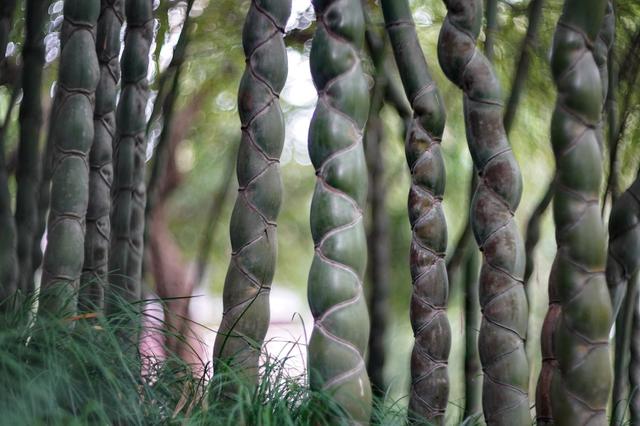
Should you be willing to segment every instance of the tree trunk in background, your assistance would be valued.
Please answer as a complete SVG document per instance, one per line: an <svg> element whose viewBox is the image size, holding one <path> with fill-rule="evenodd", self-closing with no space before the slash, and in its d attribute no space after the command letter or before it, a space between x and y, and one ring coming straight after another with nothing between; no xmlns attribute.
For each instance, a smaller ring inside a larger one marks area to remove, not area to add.
<svg viewBox="0 0 640 426"><path fill-rule="evenodd" d="M169 139L172 133L171 129L176 102L180 93L180 77L186 54L186 49L189 41L190 15L194 0L189 0L186 7L184 23L169 66L161 78L161 84L158 95L154 104L154 109L162 113L162 130L155 149L155 154L148 186L148 195L145 210L145 224L149 221L151 215L158 197L158 182L169 160L167 158L170 143ZM146 229L145 234L145 240L149 237ZM152 124L150 120L147 130L148 135L149 126Z"/></svg>
<svg viewBox="0 0 640 426"><path fill-rule="evenodd" d="M463 100L468 146L480 179L471 206L471 222L476 240L483 253L483 264L479 281L479 296L483 314L478 341L480 357L484 372L483 395L484 416L488 424L520 425L530 423L528 391L528 364L525 348L528 320L528 311L526 295L522 280L524 272L524 245L514 218L514 213L519 203L522 190L522 180L519 168L511 150L502 122L503 116L502 95L495 73L486 57L476 49L475 40L480 32L482 5L480 0L452 0L445 2L448 12L442 27L438 44L438 54L441 66L446 76L465 91Z"/></svg>
<svg viewBox="0 0 640 426"><path fill-rule="evenodd" d="M88 204L89 184L88 158L94 135L93 114L93 100L99 77L99 66L95 49L94 35L100 8L100 0L64 0L64 19L61 35L61 51L58 82L51 128L52 149L51 206L47 228L48 242L44 257L38 316L72 316L77 308L77 294L84 255L85 216Z"/></svg>
<svg viewBox="0 0 640 426"><path fill-rule="evenodd" d="M170 132L166 137L167 143L166 147L167 151L162 158L166 164L160 167L161 172L157 177L155 189L157 198L149 219L148 260L156 286L157 295L163 302L163 307L166 333L164 334L167 350L180 358L193 367L201 363L203 355L198 347L191 347L193 334L189 317L189 306L194 287L194 280L178 246L169 229L166 213L166 205L170 197L184 180L176 165L176 154L180 145L188 136L195 119L209 95L209 88L204 88L193 96L190 102L180 111L165 119L172 120L172 124L163 126L163 132Z"/></svg>
<svg viewBox="0 0 640 426"><path fill-rule="evenodd" d="M148 91L146 76L149 62L149 51L153 35L152 0L127 0L125 6L127 29L121 67L122 73L122 89L116 114L117 132L113 155L114 171L113 192L111 216L112 235L109 256L109 277L108 296L105 301L107 313L117 313L119 304L125 301L130 302L139 300L141 295L141 272L143 249L145 190L146 126L145 108L147 103Z"/></svg>
<svg viewBox="0 0 640 426"><path fill-rule="evenodd" d="M428 421L443 425L449 394L449 381L447 363L451 345L451 331L446 311L449 287L445 260L447 237L447 227L442 204L445 187L445 169L440 146L446 118L442 100L430 73L416 33L409 4L406 0L385 0L381 2L387 29L406 95L412 106L414 114L406 140L405 151L411 178L408 205L409 218L412 228L412 239L410 251L410 267L412 279L412 293L410 317L415 339L411 361L411 386L409 404L409 421Z"/></svg>
<svg viewBox="0 0 640 426"><path fill-rule="evenodd" d="M374 85L371 91L370 109L364 136L364 148L367 165L369 186L368 201L370 216L367 236L368 264L366 278L370 286L368 305L371 319L371 330L368 349L367 371L369 375L374 396L381 398L386 394L387 387L384 378L384 369L386 357L386 332L389 315L390 246L388 217L385 206L386 196L386 187L383 149L384 137L384 124L380 115L388 80L384 70L387 54L384 39L377 34L371 23L367 21L366 37L368 49L375 68Z"/></svg>
<svg viewBox="0 0 640 426"><path fill-rule="evenodd" d="M90 189L85 241L85 256L81 281L79 308L84 311L102 310L104 303L104 290L107 285L109 243L111 235L110 215L111 205L111 194L113 179L113 158L112 145L115 132L115 118L117 87L120 75L120 66L119 57L121 44L120 34L124 17L123 2L119 0L101 0L101 14L98 21L96 47L100 69L100 80L96 93L94 117L95 134L89 160L90 172Z"/></svg>
<svg viewBox="0 0 640 426"><path fill-rule="evenodd" d="M602 158L599 143L598 128L604 99L600 75L591 48L601 29L607 4L605 0L566 0L560 20L555 32L551 63L551 69L558 92L557 102L551 123L551 141L557 164L557 178L554 199L554 220L556 227L557 252L549 282L550 302L561 308L550 309L543 328L542 343L551 343L557 367L548 361L540 375L551 379L539 381L538 393L541 398L550 402L550 411L545 412L545 418L539 417L540 423L554 422L558 425L581 424L605 424L607 405L611 383L608 335L611 318L611 305L607 292L603 270L605 265L605 232L600 215L599 194L602 177ZM549 322L550 315L557 315L557 321Z"/></svg>
<svg viewBox="0 0 640 426"><path fill-rule="evenodd" d="M5 156L5 148L6 128L11 115L11 111L15 100L12 95L9 106L9 110L0 129L0 234L3 238L0 238L0 304L0 310L5 311L11 310L6 301L14 295L17 289L18 272L17 255L17 236L15 222L12 212L12 205Z"/></svg>
<svg viewBox="0 0 640 426"><path fill-rule="evenodd" d="M3 0L0 6L0 64L4 62L5 56L6 51L13 22L13 18L17 1L15 0Z"/></svg>
<svg viewBox="0 0 640 426"><path fill-rule="evenodd" d="M216 337L213 354L215 374L220 378L225 368L229 368L251 387L257 385L259 356L270 320L269 293L275 270L277 254L276 221L281 205L282 188L279 161L285 137L284 119L278 98L287 77L287 59L283 36L285 25L291 12L291 0L267 0L259 2L252 0L243 29L243 46L246 59L246 68L239 88L238 107L243 132L237 160L238 195L230 223L232 256L225 281L223 295L223 317ZM223 388L226 397L233 397L237 390L234 385Z"/></svg>
<svg viewBox="0 0 640 426"><path fill-rule="evenodd" d="M628 50L623 57L623 62L619 69L614 61L609 74L610 84L613 88L607 92L609 105L608 111L609 117L609 173L604 195L604 202L610 197L612 205L616 200L619 194L618 181L618 158L619 146L626 130L633 107L632 97L640 69L640 28L634 34ZM617 95L618 91L623 94L621 104L618 112ZM614 55L614 49L609 50L610 55Z"/></svg>
<svg viewBox="0 0 640 426"><path fill-rule="evenodd" d="M38 190L40 182L40 132L42 124L42 78L44 62L44 39L49 16L48 12L49 0L27 0L26 7L26 33L22 56L23 57L22 76L23 97L20 109L20 143L18 149L18 157L16 175L16 183L17 189L15 218L18 239L17 250L19 270L19 277L18 288L24 293L31 293L35 286L33 273L32 256L34 236L38 218Z"/></svg>
<svg viewBox="0 0 640 426"><path fill-rule="evenodd" d="M369 93L359 54L365 34L364 16L360 2L327 1L313 0L317 21L310 57L311 72L319 97L309 131L309 155L316 171L317 180L311 207L310 222L315 251L308 279L308 302L314 318L314 328L308 346L308 372L311 391L327 391L351 423L369 423L371 414L371 389L363 357L368 343L370 327L366 304L362 288L362 281L366 266L366 240L363 219L363 212L367 195L367 174L362 142L362 133L367 119L369 107Z"/></svg>

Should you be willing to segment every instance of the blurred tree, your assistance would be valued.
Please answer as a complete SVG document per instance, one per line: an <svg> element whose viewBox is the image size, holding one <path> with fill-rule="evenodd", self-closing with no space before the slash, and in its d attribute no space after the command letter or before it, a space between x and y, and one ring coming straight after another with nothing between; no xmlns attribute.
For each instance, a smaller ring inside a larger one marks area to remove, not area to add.
<svg viewBox="0 0 640 426"><path fill-rule="evenodd" d="M42 105L41 92L43 68L45 60L44 38L46 34L49 0L26 0L26 30L25 41L22 53L23 62L22 71L22 82L23 96L20 109L20 141L17 158L16 183L17 188L15 217L18 241L17 250L19 273L18 288L25 293L31 293L35 286L33 273L32 256L34 235L37 219L38 188L40 181L40 132L42 124Z"/></svg>

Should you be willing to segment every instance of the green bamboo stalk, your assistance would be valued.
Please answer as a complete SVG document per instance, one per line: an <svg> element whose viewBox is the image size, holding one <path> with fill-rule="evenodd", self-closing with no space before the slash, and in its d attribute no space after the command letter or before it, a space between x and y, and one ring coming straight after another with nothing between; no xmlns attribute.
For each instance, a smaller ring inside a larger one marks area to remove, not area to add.
<svg viewBox="0 0 640 426"><path fill-rule="evenodd" d="M609 224L609 241L606 273L607 283L613 303L614 313L617 313L616 328L613 393L612 400L613 407L611 419L611 426L623 424L626 410L628 391L629 352L635 307L638 303L637 282L633 279L640 269L640 260L637 255L640 250L640 196L640 175L629 189L617 199L612 208Z"/></svg>
<svg viewBox="0 0 640 426"><path fill-rule="evenodd" d="M445 110L439 93L430 73L419 43L408 2L404 0L383 0L381 3L387 29L405 91L414 111L414 116L406 140L406 156L412 179L409 195L409 216L412 229L412 242L410 252L410 266L413 284L410 316L415 339L411 362L411 387L409 404L410 420L424 419L442 425L448 400L449 384L447 364L451 343L451 333L446 311L448 296L448 280L444 258L447 240L447 229L442 203L445 185L445 169L440 146L445 120Z"/></svg>
<svg viewBox="0 0 640 426"><path fill-rule="evenodd" d="M107 283L109 242L111 234L110 218L111 202L111 190L113 179L113 168L112 147L115 130L115 118L117 87L120 75L119 57L121 44L120 33L124 19L123 0L101 0L101 13L98 21L96 49L100 66L100 79L96 92L94 119L95 136L89 159L90 173L90 187L89 202L86 219L85 256L81 281L79 306L81 310L89 310L102 309L104 302L104 289Z"/></svg>
<svg viewBox="0 0 640 426"><path fill-rule="evenodd" d="M15 219L18 239L17 250L19 274L18 288L25 293L31 293L35 286L33 273L32 258L32 247L37 220L38 198L38 189L40 178L40 164L39 147L42 122L42 102L41 97L43 68L44 64L44 40L48 18L48 12L49 0L28 0L26 4L26 34L22 55L23 59L22 78L23 97L20 109L20 139L16 175L17 187Z"/></svg>
<svg viewBox="0 0 640 426"><path fill-rule="evenodd" d="M217 366L226 365L234 370L250 385L255 385L258 377L258 358L269 323L269 293L273 278L277 254L276 221L280 209L282 188L279 161L284 141L284 118L277 98L284 85L287 75L287 57L283 38L284 28L291 11L291 0L253 0L246 17L243 32L243 45L246 58L246 68L239 88L238 105L243 134L238 153L237 172L239 190L230 225L232 256L225 282L223 296L224 313L214 347L214 360Z"/></svg>
<svg viewBox="0 0 640 426"><path fill-rule="evenodd" d="M72 314L76 311L77 293L84 255L85 216L88 204L89 182L88 158L94 135L93 116L94 95L99 79L99 66L95 49L95 31L100 8L100 0L64 0L64 21L61 33L61 55L56 100L56 111L52 125L52 156L51 205L47 227L48 244L44 255L39 316L63 316Z"/></svg>
<svg viewBox="0 0 640 426"><path fill-rule="evenodd" d="M113 155L114 178L111 217L112 234L109 255L109 279L108 296L105 301L107 313L115 313L118 299L131 302L138 300L141 296L141 275L143 243L145 192L146 126L145 109L148 97L147 73L149 64L149 52L153 36L153 12L151 0L126 0L125 7L127 29L121 63L121 94L116 113L116 121L117 129Z"/></svg>
<svg viewBox="0 0 640 426"><path fill-rule="evenodd" d="M605 236L599 209L599 191L602 178L602 158L598 134L604 94L601 78L592 49L602 25L607 4L605 0L566 0L554 37L551 68L558 92L558 97L551 124L551 141L556 158L557 169L554 202L554 216L558 249L549 281L550 307L543 329L542 342L543 352L546 362L541 373L537 393L540 401L547 401L539 408L538 423L547 424L553 422L558 425L601 424L606 423L606 409L611 382L608 341L608 334L611 318L611 304L607 293L604 275L605 257Z"/></svg>
<svg viewBox="0 0 640 426"><path fill-rule="evenodd" d="M531 0L528 7L528 27L520 48L520 56L516 67L516 71L514 75L510 94L505 109L503 122L508 135L515 119L521 95L523 91L530 67L531 58L537 42L539 28L542 20L543 10L545 0Z"/></svg>
<svg viewBox="0 0 640 426"><path fill-rule="evenodd" d="M633 396L629 392L630 344L632 332L635 307L638 303L638 294L637 281L632 277L629 282L623 305L620 310L616 322L614 362L614 378L612 394L612 406L610 420L610 426L624 425L627 409L627 405L628 398Z"/></svg>
<svg viewBox="0 0 640 426"><path fill-rule="evenodd" d="M612 49L613 45L615 30L615 18L611 0L608 0L607 5L606 12L599 32L592 50L595 61L600 75L603 100L608 99L609 83L609 74L608 57L609 53ZM598 124L598 136L601 149L604 150L604 118L607 106L605 101L602 105L602 112L601 119Z"/></svg>
<svg viewBox="0 0 640 426"><path fill-rule="evenodd" d="M534 252L540 238L541 231L540 227L542 218L553 198L554 192L555 179L549 183L543 196L537 204L527 222L526 228L525 249L526 262L524 278L524 284L528 283L533 273L535 265L534 256Z"/></svg>
<svg viewBox="0 0 640 426"><path fill-rule="evenodd" d="M481 361L484 370L483 397L484 416L487 424L522 425L530 423L528 392L528 363L525 348L528 318L528 309L523 277L525 263L524 246L513 216L521 198L522 181L518 165L511 150L502 122L503 113L502 96L499 84L489 61L475 46L482 22L482 0L446 0L448 12L441 30L438 46L440 64L446 76L464 91L464 109L468 144L474 164L479 176L477 188L471 204L471 218L474 235L483 255L483 264L479 281L479 296L482 309L482 320L478 342Z"/></svg>
<svg viewBox="0 0 640 426"><path fill-rule="evenodd" d="M497 22L498 4L498 0L486 0L485 17L486 23L485 30L484 55L491 63L494 60L495 40L498 28Z"/></svg>
<svg viewBox="0 0 640 426"><path fill-rule="evenodd" d="M478 284L478 277L480 268L479 261L479 254L476 247L468 247L470 252L466 257L466 262L464 270L465 290L465 317L465 350L464 354L465 384L465 394L464 415L465 419L468 418L479 417L482 413L482 368L478 351L478 333L480 329L481 321L481 315L479 303Z"/></svg>
<svg viewBox="0 0 640 426"><path fill-rule="evenodd" d="M6 51L12 26L15 9L18 0L3 0L0 6L0 64L4 61Z"/></svg>
<svg viewBox="0 0 640 426"><path fill-rule="evenodd" d="M362 289L362 280L366 265L366 240L363 222L363 211L367 194L367 175L362 139L369 108L369 94L359 54L363 44L365 27L363 12L359 1L313 0L317 21L310 57L311 73L318 92L318 101L309 132L309 155L316 171L317 181L311 208L310 222L315 251L308 282L308 302L315 321L308 349L308 370L311 389L328 391L352 424L368 424L371 410L371 390L363 358L367 345L370 330L368 313Z"/></svg>
<svg viewBox="0 0 640 426"><path fill-rule="evenodd" d="M370 109L365 129L363 142L368 174L368 205L370 213L367 234L368 261L366 279L370 287L368 304L371 322L371 330L368 348L367 368L373 395L382 399L388 390L384 378L384 368L386 360L386 334L389 312L390 258L389 221L385 206L386 192L384 175L385 171L383 148L385 140L384 125L381 114L389 78L384 69L388 52L386 40L370 21L365 13L366 28L365 33L366 42L374 68L374 83L370 93Z"/></svg>

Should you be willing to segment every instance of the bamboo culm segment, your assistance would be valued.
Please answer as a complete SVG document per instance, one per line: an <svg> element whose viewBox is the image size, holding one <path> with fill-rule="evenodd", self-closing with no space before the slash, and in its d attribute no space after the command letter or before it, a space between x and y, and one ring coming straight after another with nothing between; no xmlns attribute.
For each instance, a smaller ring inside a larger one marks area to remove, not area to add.
<svg viewBox="0 0 640 426"><path fill-rule="evenodd" d="M48 242L43 261L42 283L39 313L46 315L69 315L76 311L77 293L84 255L85 216L88 204L89 182L89 168L88 159L94 133L93 120L94 96L99 77L99 68L95 47L95 30L100 8L100 0L64 0L64 20L60 36L62 46L58 82L51 129L52 151L51 205L47 227Z"/></svg>
<svg viewBox="0 0 640 426"><path fill-rule="evenodd" d="M104 289L107 281L109 244L111 232L110 222L111 192L113 179L112 146L116 128L115 118L117 87L120 76L119 54L121 45L120 34L124 18L123 0L101 0L101 13L98 21L96 47L100 69L100 78L96 93L96 100L93 120L95 132L89 159L90 170L89 191L89 201L86 219L85 254L81 284L79 305L81 310L90 310L102 307L104 299Z"/></svg>
<svg viewBox="0 0 640 426"><path fill-rule="evenodd" d="M22 67L22 79L23 99L21 104L19 117L20 125L20 142L18 150L18 164L16 174L17 188L15 217L18 239L17 250L19 270L19 279L18 288L25 293L31 293L34 288L34 280L32 260L32 254L34 239L34 231L37 225L38 215L38 192L40 177L40 157L39 152L40 132L42 124L42 111L41 88L44 61L44 49L45 25L48 21L48 15L47 10L50 3L48 0L28 0L26 6L26 31L25 42L22 55L24 63Z"/></svg>
<svg viewBox="0 0 640 426"><path fill-rule="evenodd" d="M608 337L612 311L604 275L605 263L605 234L599 207L599 192L602 180L602 153L599 143L599 126L604 96L601 77L592 49L602 25L606 4L605 0L565 0L563 11L555 31L551 62L551 69L558 93L551 126L551 141L557 165L557 177L554 200L554 220L556 228L557 251L550 277L550 300L553 291L554 308L545 320L542 339L553 348L554 365L541 373L547 375L547 380L538 383L548 387L537 392L550 400L550 410L545 421L559 425L606 424L606 409L611 383ZM556 316L555 321L549 321L549 315Z"/></svg>
<svg viewBox="0 0 640 426"><path fill-rule="evenodd" d="M606 278L613 307L613 311L617 313L623 301L629 281L640 269L640 175L629 188L617 199L612 208L609 221L609 241L606 271Z"/></svg>
<svg viewBox="0 0 640 426"><path fill-rule="evenodd" d="M449 388L447 365L451 344L451 331L446 312L448 297L448 277L444 258L447 244L447 226L442 204L445 187L445 168L440 145L446 117L443 103L430 73L416 33L408 0L382 0L382 6L386 26L405 91L414 112L406 139L405 152L411 175L411 184L408 200L409 217L412 230L412 241L410 251L410 267L413 284L410 315L415 340L411 361L411 385L409 405L409 417L444 424Z"/></svg>
<svg viewBox="0 0 640 426"><path fill-rule="evenodd" d="M231 219L230 228L232 255L225 282L223 296L224 313L214 348L214 358L225 363L251 383L256 384L260 350L269 325L269 293L274 274L277 253L276 220L280 209L282 188L279 161L284 141L284 119L278 98L287 78L287 56L283 38L284 28L291 12L291 0L253 0L247 15L243 31L243 46L246 58L246 68L239 87L238 106L242 129L242 138L237 158L238 195Z"/></svg>
<svg viewBox="0 0 640 426"><path fill-rule="evenodd" d="M127 24L124 49L121 61L122 89L116 113L117 133L113 153L113 163L114 175L113 179L111 221L112 234L109 255L109 293L106 301L108 313L114 313L112 303L117 303L116 299L135 301L141 297L141 285L145 192L146 122L145 110L148 94L147 72L149 63L149 52L153 34L152 0L127 0L125 4L125 13Z"/></svg>
<svg viewBox="0 0 640 426"><path fill-rule="evenodd" d="M362 289L362 280L366 265L366 241L363 220L363 210L367 195L367 170L362 146L363 130L368 116L369 93L359 55L364 39L364 17L360 2L348 0L313 0L317 23L310 56L311 74L318 93L318 100L309 131L309 155L316 171L317 180L311 207L310 222L315 251L308 282L308 300L315 322L308 350L308 368L311 389L327 391L353 424L368 424L371 410L371 390L363 358L367 345L370 329L367 308Z"/></svg>
<svg viewBox="0 0 640 426"><path fill-rule="evenodd" d="M528 318L528 307L523 281L525 262L524 244L513 216L521 198L522 181L518 165L513 155L502 123L503 115L502 95L497 78L488 60L476 47L483 16L481 0L446 0L448 12L441 30L438 45L438 57L445 75L464 91L463 103L468 145L474 164L479 176L477 188L471 203L471 219L473 232L484 257L479 280L479 297L483 315L478 340L479 353L484 372L483 395L483 410L487 424L521 425L530 424L528 392L528 364L525 348Z"/></svg>

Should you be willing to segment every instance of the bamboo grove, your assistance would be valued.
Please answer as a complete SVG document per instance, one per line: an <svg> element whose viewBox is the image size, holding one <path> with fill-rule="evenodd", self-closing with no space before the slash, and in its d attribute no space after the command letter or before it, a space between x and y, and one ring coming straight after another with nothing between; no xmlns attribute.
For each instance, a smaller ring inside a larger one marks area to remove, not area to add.
<svg viewBox="0 0 640 426"><path fill-rule="evenodd" d="M323 411L282 424L391 424L381 407L401 407L401 424L575 425L640 424L640 123L637 79L640 69L640 7L630 0L532 0L525 2L486 0L312 0L301 13L295 0L206 1L191 0L1 0L0 17L0 333L18 326L20 350L44 352L43 324L60 324L69 336L88 324L92 333L104 332L103 318L117 324L115 345L136 360L140 406L144 390L164 381L172 363L150 366L142 342L152 333L164 335L163 351L184 361L186 368L173 375L172 404L162 410L169 424L186 411L185 423L218 424L198 417L197 409L226 412L233 424L270 423L232 406L267 393L262 405L273 407L284 378L264 383L270 372L269 334L281 306L271 303L284 265L282 249L308 254L303 287L311 322L303 346L303 401L284 401L289 412L317 403ZM219 188L207 201L205 232L173 232L168 197L178 193L183 204L197 200L180 187L195 160L188 156L198 127L207 146L198 153L215 154ZM212 257L225 260L220 319L203 358L192 345L198 338L190 313ZM308 161L294 178L310 185L289 184L286 160L298 130L292 123L297 110L287 86L303 73L291 59L302 57L308 77L309 118L303 139ZM394 379L402 375L393 359L400 337L406 337L408 381L398 401L388 401ZM228 215L228 250L215 246L216 223L223 222L229 190L237 182L237 193ZM151 300L162 305L161 333L153 330L144 307ZM528 171L548 160L553 176L545 182L530 180ZM230 111L238 122L221 123L209 109ZM528 117L543 115L545 130L532 132ZM552 254L549 273L540 266L543 245ZM499 36L506 26L522 32L521 41ZM195 256L180 249L201 236ZM540 188L538 200L527 200L527 188ZM531 135L547 134L546 140L515 142ZM129 424L125 417L116 415L103 423ZM401 322L390 319L394 308L404 316ZM228 99L228 87L237 88L237 98ZM304 248L291 235L304 234ZM193 256L195 273L191 274L187 258ZM0 354L0 376L7 373ZM407 235L401 254L397 242ZM204 21L210 10L217 20ZM205 78L207 66L217 71Z"/></svg>

